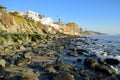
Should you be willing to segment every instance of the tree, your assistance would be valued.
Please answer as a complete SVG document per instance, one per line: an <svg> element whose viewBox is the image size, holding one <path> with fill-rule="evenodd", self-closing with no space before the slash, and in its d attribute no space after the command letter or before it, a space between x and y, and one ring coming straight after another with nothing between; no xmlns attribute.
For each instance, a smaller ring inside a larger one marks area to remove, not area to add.
<svg viewBox="0 0 120 80"><path fill-rule="evenodd" d="M9 13L15 16L18 16L19 14L19 12L17 11L13 12L11 12Z"/></svg>
<svg viewBox="0 0 120 80"><path fill-rule="evenodd" d="M0 5L0 11L5 10L8 8L2 5Z"/></svg>

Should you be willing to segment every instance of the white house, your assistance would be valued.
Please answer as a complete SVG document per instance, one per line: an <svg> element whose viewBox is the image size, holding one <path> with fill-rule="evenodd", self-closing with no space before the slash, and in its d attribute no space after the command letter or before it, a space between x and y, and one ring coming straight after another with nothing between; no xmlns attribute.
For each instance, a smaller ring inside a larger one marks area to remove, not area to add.
<svg viewBox="0 0 120 80"><path fill-rule="evenodd" d="M58 30L60 30L59 27L59 25L53 23L53 19L49 17L47 18L44 17L40 18L38 13L34 12L29 10L30 11L20 12L21 17L22 16L29 15L27 16L36 21L42 22L40 23L53 27Z"/></svg>
<svg viewBox="0 0 120 80"><path fill-rule="evenodd" d="M42 17L44 18L40 19L40 21L41 23L49 26L54 27L54 28L59 30L59 25L53 23L53 21L50 17L46 18Z"/></svg>
<svg viewBox="0 0 120 80"><path fill-rule="evenodd" d="M21 17L22 16L25 16L26 15L32 19L36 21L40 21L39 14L35 12L28 10L30 11L20 12Z"/></svg>

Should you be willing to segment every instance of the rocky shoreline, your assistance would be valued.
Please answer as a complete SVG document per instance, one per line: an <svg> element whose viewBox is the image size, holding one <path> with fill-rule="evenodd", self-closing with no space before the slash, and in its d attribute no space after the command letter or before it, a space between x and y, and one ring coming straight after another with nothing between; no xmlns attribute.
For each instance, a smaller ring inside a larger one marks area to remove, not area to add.
<svg viewBox="0 0 120 80"><path fill-rule="evenodd" d="M91 54L89 50L89 49L82 47L84 44L84 46L88 46L89 45L88 41L87 43L88 37L78 37L80 36L72 37L62 36L61 38L57 38L54 36L50 38L51 39L41 41L33 42L25 42L21 44L23 45L10 45L0 49L4 52L8 54L2 54L1 52L0 59L0 80L120 80L120 76L117 72L111 65L119 65L120 61L116 59L114 59L108 58L104 59L100 57L95 54ZM92 43L95 44L95 41L98 39L94 39Z"/></svg>

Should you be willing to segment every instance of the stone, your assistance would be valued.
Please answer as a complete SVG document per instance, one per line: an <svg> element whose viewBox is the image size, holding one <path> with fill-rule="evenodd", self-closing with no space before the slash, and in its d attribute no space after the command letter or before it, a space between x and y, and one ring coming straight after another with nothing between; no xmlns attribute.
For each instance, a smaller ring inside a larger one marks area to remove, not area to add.
<svg viewBox="0 0 120 80"><path fill-rule="evenodd" d="M77 61L78 62L82 62L82 59L78 58Z"/></svg>
<svg viewBox="0 0 120 80"><path fill-rule="evenodd" d="M93 68L98 64L95 59L88 57L84 60L84 66L88 67L89 68Z"/></svg>
<svg viewBox="0 0 120 80"><path fill-rule="evenodd" d="M86 76L82 79L85 80L90 80L90 77L88 76Z"/></svg>
<svg viewBox="0 0 120 80"><path fill-rule="evenodd" d="M23 80L40 80L38 78L40 74L39 75L35 73L34 73L32 69L28 69L27 71L23 73Z"/></svg>
<svg viewBox="0 0 120 80"><path fill-rule="evenodd" d="M77 49L75 50L79 53L90 53L86 50L82 49Z"/></svg>
<svg viewBox="0 0 120 80"><path fill-rule="evenodd" d="M119 65L120 63L120 61L116 59L111 58L107 58L104 60L107 64L112 65Z"/></svg>
<svg viewBox="0 0 120 80"><path fill-rule="evenodd" d="M79 55L73 52L67 52L66 55L69 56L77 57Z"/></svg>
<svg viewBox="0 0 120 80"><path fill-rule="evenodd" d="M24 57L27 58L31 59L32 57L32 53L30 52L28 52L24 54Z"/></svg>
<svg viewBox="0 0 120 80"><path fill-rule="evenodd" d="M0 66L0 80L2 80L5 76L5 70L1 64Z"/></svg>
<svg viewBox="0 0 120 80"><path fill-rule="evenodd" d="M58 53L56 51L52 50L51 50L46 54L52 55Z"/></svg>
<svg viewBox="0 0 120 80"><path fill-rule="evenodd" d="M88 76L88 75L82 68L79 72L80 75L84 77Z"/></svg>
<svg viewBox="0 0 120 80"><path fill-rule="evenodd" d="M98 63L102 64L106 64L106 63L102 58L98 58Z"/></svg>
<svg viewBox="0 0 120 80"><path fill-rule="evenodd" d="M20 66L26 66L31 63L30 59L29 59L26 58L22 59L16 62L18 63L15 65Z"/></svg>
<svg viewBox="0 0 120 80"><path fill-rule="evenodd" d="M60 62L56 62L58 63L53 67L58 71L65 71L63 70L70 71L68 70L73 69L73 65L71 64L59 61Z"/></svg>
<svg viewBox="0 0 120 80"><path fill-rule="evenodd" d="M69 73L65 73L61 74L57 75L59 76L54 77L54 80L75 80L73 75Z"/></svg>
<svg viewBox="0 0 120 80"><path fill-rule="evenodd" d="M50 74L51 72L55 73L56 71L53 65L47 65L45 68L45 70L49 72Z"/></svg>
<svg viewBox="0 0 120 80"><path fill-rule="evenodd" d="M6 67L6 63L7 63L4 59L0 59L0 65L3 65L1 66Z"/></svg>
<svg viewBox="0 0 120 80"><path fill-rule="evenodd" d="M105 74L109 76L114 75L116 75L116 71L109 66L107 65L96 65L95 67L95 71L98 72L104 73Z"/></svg>
<svg viewBox="0 0 120 80"><path fill-rule="evenodd" d="M30 80L30 78L25 76L24 78L23 76L23 80Z"/></svg>
<svg viewBox="0 0 120 80"><path fill-rule="evenodd" d="M23 50L27 49L22 45L18 45L20 46L16 46L16 49Z"/></svg>

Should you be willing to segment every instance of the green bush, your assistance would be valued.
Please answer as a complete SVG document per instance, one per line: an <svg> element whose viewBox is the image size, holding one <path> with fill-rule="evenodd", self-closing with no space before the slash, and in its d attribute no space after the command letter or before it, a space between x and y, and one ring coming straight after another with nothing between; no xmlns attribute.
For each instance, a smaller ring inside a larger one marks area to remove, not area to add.
<svg viewBox="0 0 120 80"><path fill-rule="evenodd" d="M45 40L46 38L46 36L45 35L33 34L0 34L0 45L3 45L11 42L16 43L20 41L24 42L25 41L32 41L37 42L35 41Z"/></svg>

